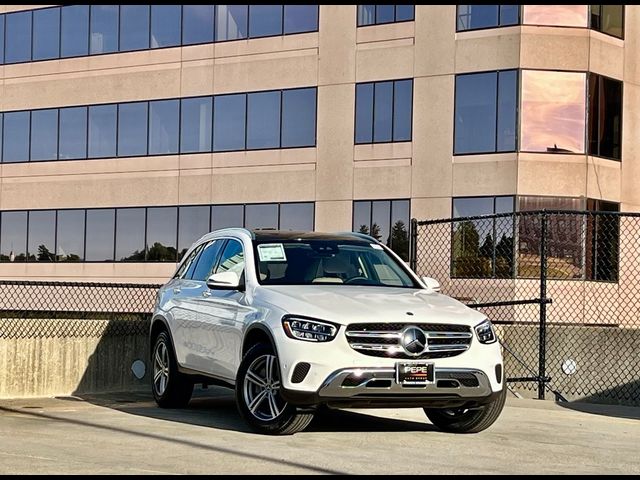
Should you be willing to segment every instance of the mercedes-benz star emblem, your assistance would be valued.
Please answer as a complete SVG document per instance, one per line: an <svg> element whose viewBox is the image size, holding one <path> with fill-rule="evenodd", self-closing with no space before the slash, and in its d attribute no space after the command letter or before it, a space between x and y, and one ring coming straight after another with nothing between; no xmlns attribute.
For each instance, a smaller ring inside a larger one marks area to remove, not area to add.
<svg viewBox="0 0 640 480"><path fill-rule="evenodd" d="M426 350L428 343L425 333L419 328L414 326L410 326L403 331L401 341L402 346L406 353L411 356L419 356Z"/></svg>

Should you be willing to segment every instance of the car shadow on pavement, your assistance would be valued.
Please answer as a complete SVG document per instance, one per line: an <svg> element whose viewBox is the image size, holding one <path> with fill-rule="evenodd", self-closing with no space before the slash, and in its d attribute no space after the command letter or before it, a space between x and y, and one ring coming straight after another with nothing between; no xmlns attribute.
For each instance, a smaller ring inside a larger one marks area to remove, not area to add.
<svg viewBox="0 0 640 480"><path fill-rule="evenodd" d="M116 410L125 413L163 420L219 429L243 432L251 432L241 417L236 407L233 391L219 387L209 387L207 390L195 389L194 395L187 408L177 409L164 409L157 406L149 392L125 392L114 394L83 394L75 397L92 404ZM425 423L377 416L359 412L320 408L306 432L386 432L439 431L428 423L425 416Z"/></svg>

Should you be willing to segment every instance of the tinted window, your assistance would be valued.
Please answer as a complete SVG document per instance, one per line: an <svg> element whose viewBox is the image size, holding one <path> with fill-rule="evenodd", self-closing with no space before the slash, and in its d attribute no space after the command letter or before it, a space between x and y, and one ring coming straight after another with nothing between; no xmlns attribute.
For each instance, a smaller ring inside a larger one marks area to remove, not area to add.
<svg viewBox="0 0 640 480"><path fill-rule="evenodd" d="M118 5L92 5L90 17L90 54L114 52L118 50L118 16L119 10Z"/></svg>
<svg viewBox="0 0 640 480"><path fill-rule="evenodd" d="M0 15L0 62L4 63L5 59L4 53L5 47L5 17L4 15Z"/></svg>
<svg viewBox="0 0 640 480"><path fill-rule="evenodd" d="M496 118L497 74L496 72L478 74L460 75L456 77L455 94L455 135L454 154L472 153L494 152L496 140Z"/></svg>
<svg viewBox="0 0 640 480"><path fill-rule="evenodd" d="M5 63L25 62L31 60L31 40L32 12L29 11L7 14L5 16L6 25L5 28Z"/></svg>
<svg viewBox="0 0 640 480"><path fill-rule="evenodd" d="M409 260L409 250L410 202L407 200L394 200L391 205L391 228L389 246L405 261Z"/></svg>
<svg viewBox="0 0 640 480"><path fill-rule="evenodd" d="M27 212L5 212L0 213L0 225L2 226L0 234L0 261L7 262L26 262L27 236Z"/></svg>
<svg viewBox="0 0 640 480"><path fill-rule="evenodd" d="M395 22L405 21L409 21L414 19L414 5L396 5L395 8L396 9L395 14Z"/></svg>
<svg viewBox="0 0 640 480"><path fill-rule="evenodd" d="M183 33L182 43L186 45L193 44L213 42L214 16L214 5L183 5Z"/></svg>
<svg viewBox="0 0 640 480"><path fill-rule="evenodd" d="M250 229L255 228L269 228L278 229L278 204L254 204L245 206L245 227Z"/></svg>
<svg viewBox="0 0 640 480"><path fill-rule="evenodd" d="M204 282L211 276L220 249L225 242L222 240L216 240L207 245L198 258L195 267L192 272L188 272L187 276L195 280Z"/></svg>
<svg viewBox="0 0 640 480"><path fill-rule="evenodd" d="M203 235L209 231L210 213L210 206L194 206L192 207L179 207L179 214L178 239L178 248L180 259L184 255L190 246Z"/></svg>
<svg viewBox="0 0 640 480"><path fill-rule="evenodd" d="M149 48L149 5L121 5L120 10L120 43L119 47L121 51L129 51Z"/></svg>
<svg viewBox="0 0 640 480"><path fill-rule="evenodd" d="M29 261L46 262L53 262L55 253L56 210L49 210L47 211L35 211L29 212L28 243L28 251Z"/></svg>
<svg viewBox="0 0 640 480"><path fill-rule="evenodd" d="M179 100L150 101L149 149L149 155L178 153L179 106Z"/></svg>
<svg viewBox="0 0 640 480"><path fill-rule="evenodd" d="M280 221L279 230L291 230L312 231L314 228L314 203L292 203L290 204L281 204L280 209Z"/></svg>
<svg viewBox="0 0 640 480"><path fill-rule="evenodd" d="M458 5L457 20L457 30L459 31L485 28L498 26L499 5Z"/></svg>
<svg viewBox="0 0 640 480"><path fill-rule="evenodd" d="M88 148L89 154L89 158L97 158L114 157L116 154L116 135L117 105L97 105L89 107L89 144Z"/></svg>
<svg viewBox="0 0 640 480"><path fill-rule="evenodd" d="M519 15L520 5L500 5L500 25L503 26L514 25L519 23Z"/></svg>
<svg viewBox="0 0 640 480"><path fill-rule="evenodd" d="M591 11L591 28L619 38L624 38L624 5L590 5Z"/></svg>
<svg viewBox="0 0 640 480"><path fill-rule="evenodd" d="M578 27L587 27L588 15L587 5L523 5L523 24L559 26Z"/></svg>
<svg viewBox="0 0 640 480"><path fill-rule="evenodd" d="M87 107L73 107L69 108L62 108L59 112L59 159L78 159L87 157Z"/></svg>
<svg viewBox="0 0 640 480"><path fill-rule="evenodd" d="M281 91L273 92L261 92L248 94L247 115L247 149L274 148L280 146L280 121Z"/></svg>
<svg viewBox="0 0 640 480"><path fill-rule="evenodd" d="M508 71L502 71L498 73L498 102L497 135L497 142L496 151L501 152L516 151L517 121L517 96L518 82L516 69Z"/></svg>
<svg viewBox="0 0 640 480"><path fill-rule="evenodd" d="M316 88L310 88L304 89L287 90L282 92L282 147L296 147L311 146L315 145L316 129Z"/></svg>
<svg viewBox="0 0 640 480"><path fill-rule="evenodd" d="M116 261L131 261L140 262L145 260L145 208L125 208L117 210L116 219L116 232L115 257Z"/></svg>
<svg viewBox="0 0 640 480"><path fill-rule="evenodd" d="M218 273L230 271L236 273L240 276L244 269L244 255L242 245L237 240L229 240L226 245L214 273Z"/></svg>
<svg viewBox="0 0 640 480"><path fill-rule="evenodd" d="M393 141L398 142L411 140L412 128L412 94L413 80L394 81L393 119Z"/></svg>
<svg viewBox="0 0 640 480"><path fill-rule="evenodd" d="M358 21L357 26L363 26L375 24L375 5L358 5Z"/></svg>
<svg viewBox="0 0 640 480"><path fill-rule="evenodd" d="M61 57L68 57L88 55L89 35L89 5L69 5L61 8Z"/></svg>
<svg viewBox="0 0 640 480"><path fill-rule="evenodd" d="M355 201L353 205L353 231L369 235L388 245L404 260L408 260L409 246L410 204L409 200L381 200L379 201Z"/></svg>
<svg viewBox="0 0 640 480"><path fill-rule="evenodd" d="M284 5L284 34L294 33L314 31L318 30L318 5Z"/></svg>
<svg viewBox="0 0 640 480"><path fill-rule="evenodd" d="M217 41L247 38L247 21L248 5L216 5L216 22L215 35Z"/></svg>
<svg viewBox="0 0 640 480"><path fill-rule="evenodd" d="M31 113L31 160L54 160L57 158L58 140L58 109L50 109L48 110L36 110Z"/></svg>
<svg viewBox="0 0 640 480"><path fill-rule="evenodd" d="M188 258L182 263L173 278L188 278L184 273L191 269L191 267L195 265L195 261L197 256L200 252L204 246L204 244L201 244L194 249L190 254Z"/></svg>
<svg viewBox="0 0 640 480"><path fill-rule="evenodd" d="M181 122L180 126L181 136L180 152L184 153L195 152L211 152L212 123L212 97L204 97L200 98L190 98L181 100Z"/></svg>
<svg viewBox="0 0 640 480"><path fill-rule="evenodd" d="M622 106L622 82L591 73L589 77L589 154L619 160L621 159Z"/></svg>
<svg viewBox="0 0 640 480"><path fill-rule="evenodd" d="M372 218L371 231L370 235L385 244L389 244L390 223L391 211L391 201L374 201L372 204Z"/></svg>
<svg viewBox="0 0 640 480"><path fill-rule="evenodd" d="M3 154L2 158L4 163L15 162L28 161L29 157L29 137L30 111L22 112L8 112L4 113L3 139Z"/></svg>
<svg viewBox="0 0 640 480"><path fill-rule="evenodd" d="M216 96L214 100L214 151L222 151L241 150L245 148L245 129L246 97L245 93L244 94L230 95Z"/></svg>
<svg viewBox="0 0 640 480"><path fill-rule="evenodd" d="M130 103L120 104L118 108L118 156L126 156L145 155L147 152L147 113L148 102L138 102L136 103Z"/></svg>
<svg viewBox="0 0 640 480"><path fill-rule="evenodd" d="M357 25L361 26L390 23L394 22L409 21L414 19L414 5L358 5L358 16Z"/></svg>
<svg viewBox="0 0 640 480"><path fill-rule="evenodd" d="M86 222L86 250L85 255L86 261L114 261L114 245L115 213L115 209L97 209L87 211Z"/></svg>
<svg viewBox="0 0 640 480"><path fill-rule="evenodd" d="M249 16L249 37L257 37L278 35L282 34L282 20L283 18L282 5L250 5Z"/></svg>
<svg viewBox="0 0 640 480"><path fill-rule="evenodd" d="M244 205L220 205L212 207L211 230L215 230L230 227L244 227Z"/></svg>
<svg viewBox="0 0 640 480"><path fill-rule="evenodd" d="M84 260L85 210L59 210L57 218L57 260L63 262L78 262Z"/></svg>
<svg viewBox="0 0 640 480"><path fill-rule="evenodd" d="M181 40L181 5L152 5L151 10L151 48L155 48L173 46L179 45Z"/></svg>
<svg viewBox="0 0 640 480"><path fill-rule="evenodd" d="M585 91L586 73L523 70L522 75L521 130L522 134L521 147L522 151L558 153L585 153Z"/></svg>
<svg viewBox="0 0 640 480"><path fill-rule="evenodd" d="M394 21L395 13L394 5L376 5L376 23L380 24L381 23L389 23Z"/></svg>
<svg viewBox="0 0 640 480"><path fill-rule="evenodd" d="M371 216L371 201L355 201L353 205L353 231L365 234L370 234Z"/></svg>
<svg viewBox="0 0 640 480"><path fill-rule="evenodd" d="M36 60L59 58L60 54L59 48L60 44L60 8L48 8L44 9L33 10L33 59Z"/></svg>
<svg viewBox="0 0 640 480"><path fill-rule="evenodd" d="M157 208L147 208L147 232L146 236L147 248L147 261L166 262L173 262L177 261L177 250L176 246L177 236L177 207L157 207Z"/></svg>
<svg viewBox="0 0 640 480"><path fill-rule="evenodd" d="M379 82L375 84L374 93L374 129L373 142L388 142L392 140L392 126L393 104L393 82Z"/></svg>
<svg viewBox="0 0 640 480"><path fill-rule="evenodd" d="M356 143L371 143L373 140L373 101L374 83L356 84L356 118L355 122L356 136Z"/></svg>

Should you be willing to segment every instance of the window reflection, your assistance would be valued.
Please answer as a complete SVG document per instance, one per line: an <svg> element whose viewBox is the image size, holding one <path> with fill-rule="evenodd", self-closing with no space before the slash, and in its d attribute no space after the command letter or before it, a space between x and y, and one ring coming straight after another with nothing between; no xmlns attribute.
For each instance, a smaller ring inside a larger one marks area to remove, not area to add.
<svg viewBox="0 0 640 480"><path fill-rule="evenodd" d="M586 73L539 71L523 70L522 78L521 150L533 152L574 153L583 153L585 149L585 99Z"/></svg>
<svg viewBox="0 0 640 480"><path fill-rule="evenodd" d="M26 262L27 234L27 212L23 211L14 211L12 212L3 212L0 216L0 224L2 227L0 234L0 261L5 262Z"/></svg>
<svg viewBox="0 0 640 480"><path fill-rule="evenodd" d="M588 27L588 5L525 5L523 15L523 23L533 25L565 26L574 27Z"/></svg>
<svg viewBox="0 0 640 480"><path fill-rule="evenodd" d="M409 245L410 205L409 200L379 200L377 201L354 201L353 206L353 231L369 235L391 247L401 258L408 261Z"/></svg>
<svg viewBox="0 0 640 480"><path fill-rule="evenodd" d="M85 210L59 210L57 217L57 261L64 262L79 262L84 260Z"/></svg>

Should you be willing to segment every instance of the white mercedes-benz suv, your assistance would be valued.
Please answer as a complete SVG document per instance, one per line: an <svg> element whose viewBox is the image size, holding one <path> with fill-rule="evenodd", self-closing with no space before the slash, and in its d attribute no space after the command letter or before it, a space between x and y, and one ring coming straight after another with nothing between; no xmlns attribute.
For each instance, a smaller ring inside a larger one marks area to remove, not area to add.
<svg viewBox="0 0 640 480"><path fill-rule="evenodd" d="M318 407L422 407L432 423L444 430L454 432L478 432L490 426L500 415L506 396L501 350L493 328L487 317L436 291L437 281L418 278L393 251L371 237L355 233L321 233L229 228L206 234L187 251L173 278L159 291L150 329L153 396L160 407L181 407L189 403L195 383L223 385L234 388L239 412L252 428L261 433L290 434L306 428Z"/></svg>

